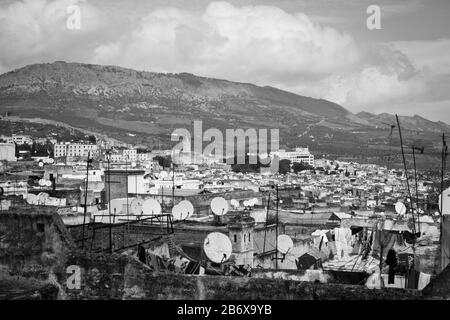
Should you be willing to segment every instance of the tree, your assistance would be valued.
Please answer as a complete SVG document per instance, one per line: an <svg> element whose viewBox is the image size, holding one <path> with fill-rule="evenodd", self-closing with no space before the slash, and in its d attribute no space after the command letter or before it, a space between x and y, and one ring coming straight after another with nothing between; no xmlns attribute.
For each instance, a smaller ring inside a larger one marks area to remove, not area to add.
<svg viewBox="0 0 450 320"><path fill-rule="evenodd" d="M91 135L87 138L89 138L89 142L93 144L96 144L96 137L92 135Z"/></svg>
<svg viewBox="0 0 450 320"><path fill-rule="evenodd" d="M279 161L279 173L281 174L285 174L289 172L290 172L291 168L291 161L287 159L283 159Z"/></svg>
<svg viewBox="0 0 450 320"><path fill-rule="evenodd" d="M310 165L302 162L295 162L292 166L292 168L295 173L307 170L311 170L315 169Z"/></svg>
<svg viewBox="0 0 450 320"><path fill-rule="evenodd" d="M170 155L164 157L162 156L157 156L153 157L153 160L158 161L158 164L164 168L170 168L172 163L172 160Z"/></svg>

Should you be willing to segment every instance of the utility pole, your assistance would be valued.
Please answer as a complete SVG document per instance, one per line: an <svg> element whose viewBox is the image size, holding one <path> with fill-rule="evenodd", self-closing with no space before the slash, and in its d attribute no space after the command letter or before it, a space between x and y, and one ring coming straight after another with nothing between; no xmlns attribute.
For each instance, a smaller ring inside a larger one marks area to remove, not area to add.
<svg viewBox="0 0 450 320"><path fill-rule="evenodd" d="M83 218L82 237L82 249L84 249L85 235L85 229L87 210L87 200L88 184L89 166L91 161L90 156L90 151L88 151L87 161L86 166L86 179L85 190L84 213Z"/></svg>
<svg viewBox="0 0 450 320"><path fill-rule="evenodd" d="M276 253L276 271L278 268L278 214L279 200L279 196L278 183L276 186L276 249L275 247Z"/></svg>
<svg viewBox="0 0 450 320"><path fill-rule="evenodd" d="M415 150L416 148L413 144L412 149L413 153L414 171L415 180L416 198L416 206L418 225L418 230L420 234L420 223L419 204L419 196L418 189L417 170L416 161ZM413 213L414 215L414 212Z"/></svg>
<svg viewBox="0 0 450 320"><path fill-rule="evenodd" d="M111 218L112 220L111 209L111 205L110 186L110 152L108 149L106 153L107 157L107 162L108 182L108 203L109 223L109 235L110 249L110 253L114 252L113 251L112 240L112 223Z"/></svg>
<svg viewBox="0 0 450 320"><path fill-rule="evenodd" d="M174 193L175 187L174 181L175 183L175 174L174 170L175 164L172 160L172 206L175 206L175 197Z"/></svg>

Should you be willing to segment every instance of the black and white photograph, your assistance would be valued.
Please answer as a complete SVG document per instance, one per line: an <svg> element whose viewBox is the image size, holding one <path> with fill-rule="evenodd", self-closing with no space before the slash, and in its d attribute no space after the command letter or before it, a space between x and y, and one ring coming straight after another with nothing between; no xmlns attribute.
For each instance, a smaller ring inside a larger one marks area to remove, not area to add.
<svg viewBox="0 0 450 320"><path fill-rule="evenodd" d="M450 299L450 23L450 0L0 0L0 303L11 300L140 300L149 311L153 303L170 303L163 312L177 319L230 318L268 319L281 314L280 301L288 308L302 308L298 300L433 301Z"/></svg>

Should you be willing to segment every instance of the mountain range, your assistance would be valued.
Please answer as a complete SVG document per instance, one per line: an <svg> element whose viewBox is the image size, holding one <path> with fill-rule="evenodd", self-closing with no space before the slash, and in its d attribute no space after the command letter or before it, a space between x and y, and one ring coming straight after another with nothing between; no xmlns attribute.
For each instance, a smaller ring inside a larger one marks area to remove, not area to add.
<svg viewBox="0 0 450 320"><path fill-rule="evenodd" d="M186 128L191 131L193 120L203 120L203 130L214 127L219 129L276 128L280 130L281 147L309 146L313 154L335 158L343 158L382 163L390 162L399 166L400 145L398 129L394 115L384 113L376 115L368 112L352 113L340 105L321 99L310 98L268 86L263 87L250 84L196 76L188 73L168 74L139 71L118 67L57 61L53 63L33 64L0 75L0 112L22 118L36 118L50 120L106 135L124 142L147 145L154 148L171 147L170 134L175 128ZM425 153L418 157L418 164L432 168L440 163L438 157L443 133L450 133L450 126L443 122L434 122L417 115L399 117L406 149L409 154L413 145L425 147Z"/></svg>

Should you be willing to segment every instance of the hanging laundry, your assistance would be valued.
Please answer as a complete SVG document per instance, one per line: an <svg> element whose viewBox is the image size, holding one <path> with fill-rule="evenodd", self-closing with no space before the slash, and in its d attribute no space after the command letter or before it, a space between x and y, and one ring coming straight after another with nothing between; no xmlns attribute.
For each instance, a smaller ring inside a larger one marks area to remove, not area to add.
<svg viewBox="0 0 450 320"><path fill-rule="evenodd" d="M432 275L421 272L420 273L418 282L418 286L417 289L419 290L423 290L429 283L431 279L431 276Z"/></svg>
<svg viewBox="0 0 450 320"><path fill-rule="evenodd" d="M419 281L420 272L417 271L412 267L409 271L407 275L407 288L412 289L418 289L418 285Z"/></svg>
<svg viewBox="0 0 450 320"><path fill-rule="evenodd" d="M385 263L389 266L388 277L388 284L394 284L395 280L395 270L397 266L397 259L395 250L392 249L388 251L387 257Z"/></svg>
<svg viewBox="0 0 450 320"><path fill-rule="evenodd" d="M351 242L352 238L351 229L349 228L336 228L334 229L335 233L335 241L336 249L338 253L338 258L343 258L348 257L352 250Z"/></svg>

